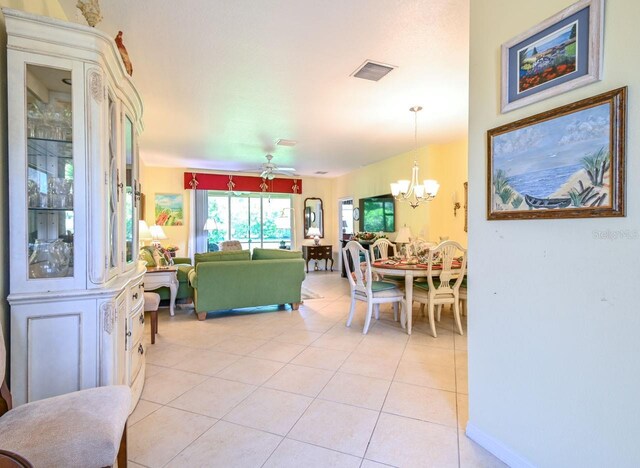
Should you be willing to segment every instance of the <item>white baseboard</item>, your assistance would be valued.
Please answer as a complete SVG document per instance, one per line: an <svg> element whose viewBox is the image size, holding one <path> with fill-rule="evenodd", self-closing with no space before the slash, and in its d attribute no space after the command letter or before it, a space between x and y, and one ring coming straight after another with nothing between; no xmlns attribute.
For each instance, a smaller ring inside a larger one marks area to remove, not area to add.
<svg viewBox="0 0 640 468"><path fill-rule="evenodd" d="M475 442L501 460L512 468L535 468L535 465L530 462L495 438L487 434L470 422L468 422L466 428L466 435Z"/></svg>

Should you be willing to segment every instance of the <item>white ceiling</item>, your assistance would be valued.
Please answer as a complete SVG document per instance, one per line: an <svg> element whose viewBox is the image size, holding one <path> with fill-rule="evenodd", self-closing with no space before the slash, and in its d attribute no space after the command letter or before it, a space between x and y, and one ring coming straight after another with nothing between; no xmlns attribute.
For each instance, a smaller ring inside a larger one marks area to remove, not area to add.
<svg viewBox="0 0 640 468"><path fill-rule="evenodd" d="M300 175L311 175L316 171L328 171L328 178L413 149L413 114L407 110L415 104L425 107L419 116L419 145L445 142L466 136L468 104L468 80L469 0L101 0L103 19L98 28L114 36L121 30L134 68L134 80L143 96L145 131L141 139L141 154L146 164L222 170L253 170L263 163L266 152L273 151L275 164L295 167ZM354 78L349 75L367 59L398 66L378 83ZM81 21L73 0L60 0L70 20ZM279 137L299 141L295 148L271 147Z"/></svg>

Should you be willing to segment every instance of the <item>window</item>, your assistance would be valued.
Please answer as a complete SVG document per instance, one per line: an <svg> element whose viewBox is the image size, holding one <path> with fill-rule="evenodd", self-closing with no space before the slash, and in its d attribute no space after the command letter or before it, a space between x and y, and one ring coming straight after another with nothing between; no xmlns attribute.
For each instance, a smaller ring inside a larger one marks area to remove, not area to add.
<svg viewBox="0 0 640 468"><path fill-rule="evenodd" d="M213 220L213 229L209 230L207 239L208 251L218 250L219 244L225 240L237 240L241 242L243 249L251 250L256 247L273 248L290 247L292 222L291 211L291 195L283 195L254 193L231 195L226 192L209 191L207 197L207 218Z"/></svg>

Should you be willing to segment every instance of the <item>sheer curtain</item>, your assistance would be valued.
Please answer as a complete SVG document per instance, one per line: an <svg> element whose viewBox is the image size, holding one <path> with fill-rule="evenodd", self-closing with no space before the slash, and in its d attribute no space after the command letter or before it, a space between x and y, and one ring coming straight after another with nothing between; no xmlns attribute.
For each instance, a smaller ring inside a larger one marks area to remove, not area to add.
<svg viewBox="0 0 640 468"><path fill-rule="evenodd" d="M208 194L208 190L194 190L195 198L194 203L192 204L194 212L192 217L195 221L195 225L193 226L191 231L193 234L193 241L192 245L195 245L195 253L200 253L207 252L208 244L207 242L208 232L203 229L207 220L208 212L208 205L207 200Z"/></svg>

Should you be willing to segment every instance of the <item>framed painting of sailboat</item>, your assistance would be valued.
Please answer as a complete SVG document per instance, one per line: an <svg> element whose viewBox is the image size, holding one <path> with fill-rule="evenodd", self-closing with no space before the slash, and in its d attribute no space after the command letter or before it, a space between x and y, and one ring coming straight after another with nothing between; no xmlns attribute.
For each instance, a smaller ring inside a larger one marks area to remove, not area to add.
<svg viewBox="0 0 640 468"><path fill-rule="evenodd" d="M584 218L625 216L625 157L627 88L624 87L523 119L488 131L488 184L487 199L489 220L550 218Z"/></svg>

